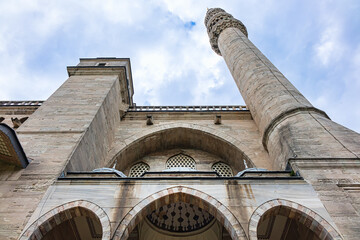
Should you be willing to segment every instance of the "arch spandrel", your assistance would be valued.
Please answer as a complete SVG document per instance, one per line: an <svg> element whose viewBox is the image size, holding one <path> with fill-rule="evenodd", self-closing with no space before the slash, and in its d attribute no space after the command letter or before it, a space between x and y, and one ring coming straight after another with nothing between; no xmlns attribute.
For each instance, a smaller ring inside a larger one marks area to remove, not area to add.
<svg viewBox="0 0 360 240"><path fill-rule="evenodd" d="M268 160L264 161L254 152L254 145L245 143L221 130L202 125L190 123L172 123L149 127L115 143L107 158L105 165L112 166L116 163L116 169L123 169L127 167L132 163L150 153L166 149L182 147L195 148L220 156L231 165L234 164L238 165L238 168L245 168L243 161L245 158L247 167L255 166L270 169L272 168ZM262 165L267 164L266 167ZM217 148L211 148L215 146Z"/></svg>
<svg viewBox="0 0 360 240"><path fill-rule="evenodd" d="M208 194L192 188L181 186L177 186L168 188L152 194L141 201L130 210L115 229L113 240L126 240L132 231L140 222L146 218L146 215L152 212L158 207L174 202L180 201L196 205L212 214L229 233L232 239L246 240L248 239L242 226L229 209L220 202Z"/></svg>

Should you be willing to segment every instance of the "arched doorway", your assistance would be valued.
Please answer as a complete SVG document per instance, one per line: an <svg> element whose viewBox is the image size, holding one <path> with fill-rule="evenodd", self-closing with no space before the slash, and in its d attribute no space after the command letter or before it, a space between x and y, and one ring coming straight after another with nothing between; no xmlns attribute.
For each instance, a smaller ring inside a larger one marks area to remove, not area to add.
<svg viewBox="0 0 360 240"><path fill-rule="evenodd" d="M161 239L185 239L189 240L198 239L217 239L247 239L244 230L238 221L230 211L221 203L212 197L200 191L186 187L179 186L163 190L159 192L155 193L144 199L133 208L125 217L121 222L115 231L114 240L136 239L140 240Z"/></svg>
<svg viewBox="0 0 360 240"><path fill-rule="evenodd" d="M94 240L102 239L105 240L110 239L110 222L105 212L98 206L90 202L81 200L64 204L53 209L42 216L37 220L24 232L20 238L22 240L28 239L45 240L77 240L81 239Z"/></svg>
<svg viewBox="0 0 360 240"><path fill-rule="evenodd" d="M275 199L267 202L258 207L251 217L249 227L249 235L250 239L260 239L265 240L269 239L274 240L280 239L285 240L309 240L332 239L342 239L335 229L324 219L317 213L306 207L293 202L281 199Z"/></svg>

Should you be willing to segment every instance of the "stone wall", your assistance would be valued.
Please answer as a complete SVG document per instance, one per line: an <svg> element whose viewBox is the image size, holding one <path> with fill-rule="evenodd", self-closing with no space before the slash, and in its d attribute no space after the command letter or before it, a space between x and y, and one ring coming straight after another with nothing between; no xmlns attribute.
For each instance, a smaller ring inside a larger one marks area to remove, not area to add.
<svg viewBox="0 0 360 240"><path fill-rule="evenodd" d="M106 166L112 166L116 163L116 168L120 170L124 170L147 154L158 151L174 148L193 148L202 150L218 156L230 165L236 169L244 169L243 159L249 160L248 167L257 167L272 170L273 166L269 158L268 154L262 146L259 132L251 117L252 116L248 113L221 113L222 119L222 124L218 125L214 125L214 118L217 113L209 113L205 114L195 113L188 113L180 115L177 113L163 113L154 115L154 124L150 126L146 125L146 116L142 113L128 113L121 123L116 132L115 141L113 147L108 154Z"/></svg>
<svg viewBox="0 0 360 240"><path fill-rule="evenodd" d="M0 172L1 203L0 216L1 221L0 234L0 239L16 239L35 210L47 189L60 175L68 162L82 170L98 166L104 161L104 157L112 142L114 137L111 131L119 122L119 104L121 95L119 91L119 73L111 75L72 76L17 130L17 134L27 156L31 161L26 169L14 169L7 166L2 166Z"/></svg>
<svg viewBox="0 0 360 240"><path fill-rule="evenodd" d="M149 179L145 180L98 180L94 179L89 182L85 180L65 180L59 181L49 189L46 196L34 213L29 225L39 217L56 207L65 203L81 200L90 202L98 206L104 210L110 220L111 230L112 235L117 239L122 235L126 224L141 220L144 216L149 210L143 208L147 206L151 206L153 201L160 197L165 196L172 197L170 196L180 190L185 195L190 194L190 198L193 203L205 209L215 216L220 216L220 211L224 214L220 221L226 228L230 229L229 233L234 237L235 232L231 231L234 227L238 234L244 234L244 239L247 239L250 218L257 208L270 200L281 199L294 203L295 207L304 206L310 209L320 216L332 225L334 225L326 210L319 199L317 198L316 193L309 184L302 180L254 180L202 180L201 183L193 180L183 180L180 187L178 180L153 180ZM141 214L136 216L135 212Z"/></svg>
<svg viewBox="0 0 360 240"><path fill-rule="evenodd" d="M213 154L208 153L201 150L194 149L180 148L175 148L175 149L160 151L152 153L138 160L138 162L142 162L148 164L150 167L150 171L162 171L166 169L166 163L169 158L178 154L183 154L190 157L194 159L195 163L196 170L201 171L212 171L211 167L214 163L221 162L225 162L223 159ZM131 166L122 171L128 176L129 171ZM243 169L232 169L234 174L234 175Z"/></svg>

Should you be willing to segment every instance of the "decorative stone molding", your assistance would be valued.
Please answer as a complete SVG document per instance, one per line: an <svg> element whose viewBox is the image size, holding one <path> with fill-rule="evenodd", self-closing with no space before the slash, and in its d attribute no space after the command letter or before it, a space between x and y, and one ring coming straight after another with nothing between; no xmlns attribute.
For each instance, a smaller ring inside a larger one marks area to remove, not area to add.
<svg viewBox="0 0 360 240"><path fill-rule="evenodd" d="M127 111L130 112L214 112L219 111L224 112L222 111L235 112L248 111L247 107L244 105L230 105L226 106L130 106Z"/></svg>
<svg viewBox="0 0 360 240"><path fill-rule="evenodd" d="M103 76L114 75L119 75L123 73L125 73L126 69L124 66L106 66L102 67L92 66L69 66L67 67L68 75L69 77L74 76L93 75L99 75Z"/></svg>
<svg viewBox="0 0 360 240"><path fill-rule="evenodd" d="M96 218L100 221L102 228L102 240L110 240L111 230L110 221L106 213L102 208L95 204L91 202L83 200L78 200L63 204L49 211L40 217L27 228L18 240L39 240L54 228L59 225L66 220L74 218L78 216L87 216L92 218Z"/></svg>
<svg viewBox="0 0 360 240"><path fill-rule="evenodd" d="M216 199L205 193L195 189L181 186L176 186L155 193L144 199L130 210L117 227L114 235L112 239L115 240L123 240L128 239L128 237L137 224L147 217L146 216L157 208L164 205L174 202L182 201L183 202L193 204L207 211L217 219L225 228L230 234L232 239L236 239L243 240L247 239L245 232L241 225L235 217L229 210L229 209Z"/></svg>
<svg viewBox="0 0 360 240"><path fill-rule="evenodd" d="M220 48L219 50L218 43L218 39L222 31L230 27L237 28L247 37L248 35L247 30L244 24L240 21L236 19L230 14L226 13L223 9L219 8L211 8L213 9L209 9L206 15L205 20L205 24L209 36L210 42L212 48L217 54L221 55Z"/></svg>
<svg viewBox="0 0 360 240"><path fill-rule="evenodd" d="M283 121L288 118L293 116L298 113L317 113L330 120L329 116L323 111L314 107L296 107L294 108L286 111L282 113L273 119L271 121L265 129L262 139L262 143L266 151L267 150L268 152L268 141L271 134L278 125Z"/></svg>
<svg viewBox="0 0 360 240"><path fill-rule="evenodd" d="M224 10L220 8L212 8L208 9L208 10L206 14L204 22L206 27L208 23L211 17L212 17L216 14L220 12L224 12L225 14L225 10Z"/></svg>
<svg viewBox="0 0 360 240"><path fill-rule="evenodd" d="M249 224L249 240L257 240L257 228L261 217L265 215L267 211L268 211L276 207L282 206L289 209L289 211L285 211L288 215L289 218L294 218L297 214L300 216L299 221L309 228L321 239L334 239L339 240L343 239L339 233L322 217L317 213L306 207L297 203L288 200L280 199L274 199L266 202L259 206L253 213L250 219Z"/></svg>
<svg viewBox="0 0 360 240"><path fill-rule="evenodd" d="M42 105L45 102L43 101L36 101L30 100L32 101L0 101L0 107L6 107L23 106L34 106L38 107Z"/></svg>

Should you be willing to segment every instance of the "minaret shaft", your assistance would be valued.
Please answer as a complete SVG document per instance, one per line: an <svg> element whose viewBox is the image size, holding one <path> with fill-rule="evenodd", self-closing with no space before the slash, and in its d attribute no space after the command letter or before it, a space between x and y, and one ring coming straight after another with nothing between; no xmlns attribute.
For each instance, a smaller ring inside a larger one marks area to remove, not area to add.
<svg viewBox="0 0 360 240"><path fill-rule="evenodd" d="M298 109L313 109L312 105L283 75L249 40L239 29L231 27L223 30L218 39L218 45L221 53L224 58L231 73L248 107L251 111L252 115L262 134L264 134L273 121L283 114Z"/></svg>
<svg viewBox="0 0 360 240"><path fill-rule="evenodd" d="M212 48L217 54L222 55L235 81L246 104L250 111L262 137L262 142L275 164L274 168L284 169L288 161L295 158L329 158L358 157L356 147L353 140L351 131L331 121L323 111L316 109L254 45L248 38L248 32L243 23L219 8L208 9L205 19L205 23ZM332 131L338 135L340 128L342 132L340 136L335 136Z"/></svg>

